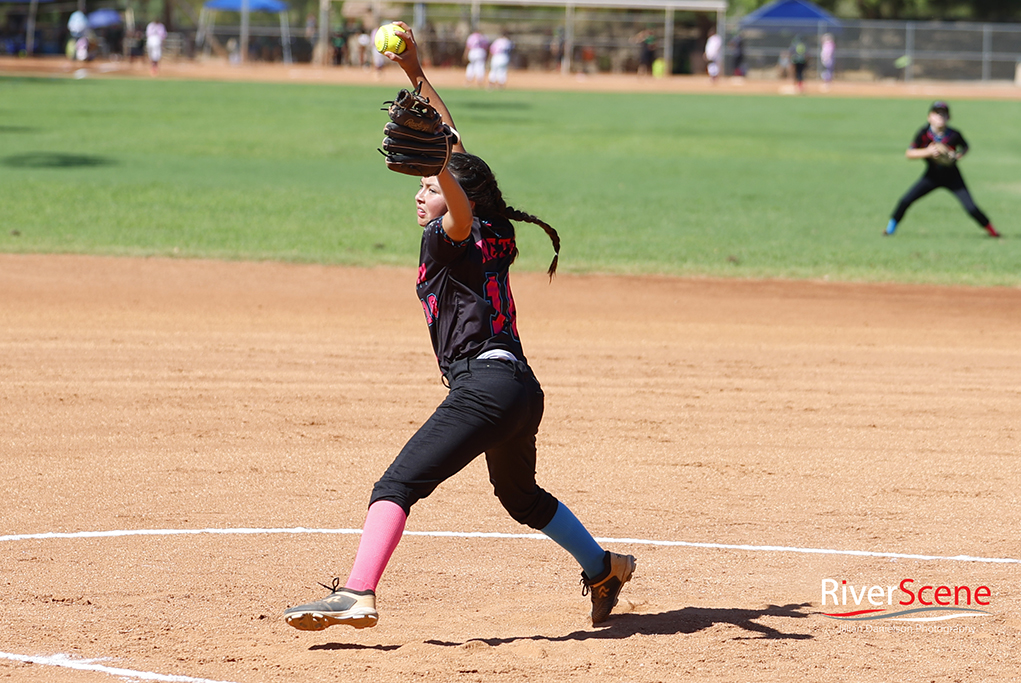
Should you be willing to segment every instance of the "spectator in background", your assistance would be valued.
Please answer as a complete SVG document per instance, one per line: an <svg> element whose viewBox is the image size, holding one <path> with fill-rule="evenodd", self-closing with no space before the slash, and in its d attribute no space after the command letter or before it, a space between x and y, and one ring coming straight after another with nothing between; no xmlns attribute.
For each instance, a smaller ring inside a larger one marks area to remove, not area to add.
<svg viewBox="0 0 1021 683"><path fill-rule="evenodd" d="M800 34L794 37L790 47L790 60L794 70L794 77L796 89L799 94L804 94L804 72L807 65L808 58L807 47Z"/></svg>
<svg viewBox="0 0 1021 683"><path fill-rule="evenodd" d="M632 37L631 42L639 45L640 49L639 56L638 75L647 75L651 74L653 62L655 58L656 48L656 37L654 32L650 30L643 30Z"/></svg>
<svg viewBox="0 0 1021 683"><path fill-rule="evenodd" d="M241 61L240 46L238 40L232 36L226 43L226 48L228 52L228 61L230 65L235 66L240 65Z"/></svg>
<svg viewBox="0 0 1021 683"><path fill-rule="evenodd" d="M835 42L832 34L827 33L822 36L822 42L820 52L820 60L822 67L822 77L824 90L828 90L833 77L835 61Z"/></svg>
<svg viewBox="0 0 1021 683"><path fill-rule="evenodd" d="M152 76L158 76L159 65L162 55L162 46L167 36L165 26L157 19L149 23L146 28L146 48L149 56Z"/></svg>
<svg viewBox="0 0 1021 683"><path fill-rule="evenodd" d="M130 32L126 39L126 48L130 64L134 64L136 58L141 61L144 57L144 35L140 29L136 27L133 31Z"/></svg>
<svg viewBox="0 0 1021 683"><path fill-rule="evenodd" d="M557 27L550 41L549 48L550 62L552 70L556 71L563 69L563 64L565 36L563 27Z"/></svg>
<svg viewBox="0 0 1021 683"><path fill-rule="evenodd" d="M722 51L723 43L722 39L714 28L710 30L704 50L704 54L707 64L707 70L712 82L716 82L720 73L720 61L722 57L723 49Z"/></svg>
<svg viewBox="0 0 1021 683"><path fill-rule="evenodd" d="M121 58L125 52L124 45L126 36L125 29L121 22L107 28L107 42L109 55L112 59L117 60Z"/></svg>
<svg viewBox="0 0 1021 683"><path fill-rule="evenodd" d="M486 64L489 48L489 42L485 35L476 30L467 37L463 58L467 61L466 76L466 85L470 86L475 84L482 85L485 79L486 71Z"/></svg>
<svg viewBox="0 0 1021 683"><path fill-rule="evenodd" d="M67 26L72 38L76 39L84 35L89 27L88 19L82 11L76 10L69 18Z"/></svg>
<svg viewBox="0 0 1021 683"><path fill-rule="evenodd" d="M77 59L84 61L87 57L87 44L86 33L89 27L88 20L85 14L81 11L76 10L71 15L68 21L67 27L70 34L69 45L67 52L68 57L73 60ZM80 48L80 42L84 40L85 44L84 56L79 56L83 54Z"/></svg>
<svg viewBox="0 0 1021 683"><path fill-rule="evenodd" d="M733 73L735 77L745 77L744 56L744 40L742 35L739 31L732 41L734 60L734 68Z"/></svg>
<svg viewBox="0 0 1021 683"><path fill-rule="evenodd" d="M581 74L594 74L598 72L598 68L596 51L594 47L590 45L586 45L581 48Z"/></svg>
<svg viewBox="0 0 1021 683"><path fill-rule="evenodd" d="M357 65L366 68L369 66L368 55L368 51L369 47L372 43L372 36L362 28L357 37Z"/></svg>
<svg viewBox="0 0 1021 683"><path fill-rule="evenodd" d="M502 88L506 85L511 51L513 46L511 41L505 34L505 32L501 32L500 36L494 40L490 47L490 59L489 86Z"/></svg>
<svg viewBox="0 0 1021 683"><path fill-rule="evenodd" d="M90 40L88 34L82 34L75 42L75 60L84 62L90 61L91 57L90 44Z"/></svg>
<svg viewBox="0 0 1021 683"><path fill-rule="evenodd" d="M341 66L347 62L346 56L348 44L348 35L343 29L334 33L331 40L332 52L332 59L331 64L335 66Z"/></svg>
<svg viewBox="0 0 1021 683"><path fill-rule="evenodd" d="M786 49L781 51L777 61L777 67L778 77L782 80L786 80L788 78L790 70L790 51Z"/></svg>

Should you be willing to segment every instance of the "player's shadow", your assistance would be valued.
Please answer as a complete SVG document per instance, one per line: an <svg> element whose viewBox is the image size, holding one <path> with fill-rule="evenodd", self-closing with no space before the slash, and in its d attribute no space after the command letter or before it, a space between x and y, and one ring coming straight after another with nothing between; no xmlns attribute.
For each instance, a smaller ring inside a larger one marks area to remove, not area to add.
<svg viewBox="0 0 1021 683"><path fill-rule="evenodd" d="M733 639L776 639L805 640L814 638L810 634L785 632L756 621L767 616L792 619L803 619L810 615L804 611L811 603L771 605L763 609L712 608L690 607L654 614L621 614L611 617L606 626L591 630L582 630L559 636L534 635L505 638L490 638L470 639L495 646L522 641L562 642L607 639L624 639L637 635L665 635L692 634L712 627L717 624L729 624L743 629L746 633ZM426 640L428 644L455 647L462 647L466 643Z"/></svg>
<svg viewBox="0 0 1021 683"><path fill-rule="evenodd" d="M351 643L325 643L312 646L308 649L313 650L338 651L347 650L367 650L390 651L399 649L402 645L366 645Z"/></svg>
<svg viewBox="0 0 1021 683"><path fill-rule="evenodd" d="M44 85L63 86L73 84L77 87L83 86L87 83L78 79L70 79L57 77L14 75L5 75L0 77L0 84L29 83L33 85ZM89 81L88 85L93 85Z"/></svg>
<svg viewBox="0 0 1021 683"><path fill-rule="evenodd" d="M14 168L60 168L93 167L113 165L117 162L105 157L90 155L44 152L29 153L9 156L0 160L3 165Z"/></svg>

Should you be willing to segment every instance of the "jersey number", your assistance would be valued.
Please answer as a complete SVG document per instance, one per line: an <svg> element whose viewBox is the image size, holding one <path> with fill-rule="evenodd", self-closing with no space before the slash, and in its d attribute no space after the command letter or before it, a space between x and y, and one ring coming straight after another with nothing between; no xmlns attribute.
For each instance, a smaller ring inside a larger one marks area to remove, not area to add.
<svg viewBox="0 0 1021 683"><path fill-rule="evenodd" d="M435 294L429 294L426 298L421 300L426 319L428 325L432 327L438 312L438 301Z"/></svg>
<svg viewBox="0 0 1021 683"><path fill-rule="evenodd" d="M502 334L509 326L511 335L515 340L519 339L516 324L516 307L506 277L501 280L498 273L487 273L486 290L486 296L494 311L491 321L491 328L494 335Z"/></svg>

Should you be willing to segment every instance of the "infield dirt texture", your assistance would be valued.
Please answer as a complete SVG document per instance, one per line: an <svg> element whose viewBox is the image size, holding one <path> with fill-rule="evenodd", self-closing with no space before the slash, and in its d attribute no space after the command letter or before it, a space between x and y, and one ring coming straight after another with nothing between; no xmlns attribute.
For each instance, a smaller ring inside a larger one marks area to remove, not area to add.
<svg viewBox="0 0 1021 683"><path fill-rule="evenodd" d="M280 683L295 681L822 681L1015 681L1021 644L1020 529L1021 289L562 275L551 284L538 272L512 275L524 346L548 397L540 440L539 479L590 527L612 549L637 555L638 568L609 624L593 629L574 561L550 541L524 537L494 499L480 460L416 507L379 590L380 623L375 629L300 633L281 621L283 608L320 597L332 576L345 577L357 546L360 528L372 483L444 395L414 289L415 267L361 269L305 265L77 256L0 255L0 586L0 679L22 682L144 680ZM989 587L985 615L929 622L838 622L821 613L869 608L868 604L822 605L821 583L829 579L860 587L912 585ZM173 534L208 529L237 533ZM79 532L125 532L89 538Z"/></svg>
<svg viewBox="0 0 1021 683"><path fill-rule="evenodd" d="M315 680L404 681L633 680L1016 681L1019 640L1018 454L1021 294L1017 290L580 276L561 276L550 286L542 275L518 273L513 279L526 349L549 397L540 442L539 478L602 538L1016 559L1003 563L609 543L638 557L638 569L609 625L592 629L573 560L551 542L524 538L463 538L467 532L530 533L509 520L493 497L479 461L414 509L409 532L455 532L451 538L408 535L401 543L379 589L380 624L374 629L298 633L279 618L284 607L318 597L333 575L346 576L359 536L298 533L3 540L0 652L17 655L80 657L109 667L232 682ZM123 530L359 528L374 479L443 395L413 287L415 269L351 269L293 265L0 255L0 385L5 534ZM900 622L909 632L856 632L820 614L824 578L859 586L896 585L907 578L933 585L990 587L989 615L938 622ZM111 675L0 659L0 676L19 681L102 681Z"/></svg>

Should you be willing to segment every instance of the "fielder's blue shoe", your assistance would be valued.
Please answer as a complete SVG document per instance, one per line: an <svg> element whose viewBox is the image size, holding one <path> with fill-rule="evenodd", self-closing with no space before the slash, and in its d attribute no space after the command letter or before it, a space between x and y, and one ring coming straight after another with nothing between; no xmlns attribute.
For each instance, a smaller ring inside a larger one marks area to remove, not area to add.
<svg viewBox="0 0 1021 683"><path fill-rule="evenodd" d="M893 235L896 229L898 224L896 220L890 219L888 224L884 231L884 235L887 236Z"/></svg>

